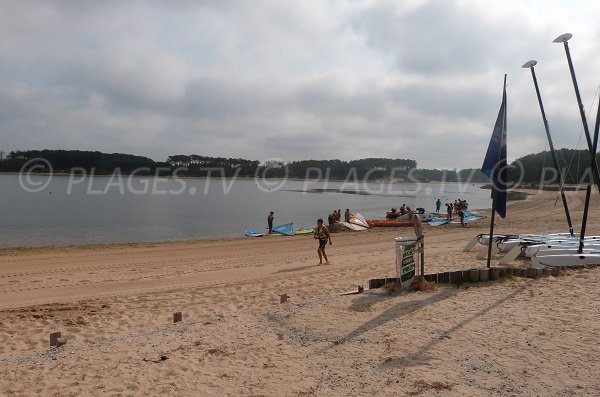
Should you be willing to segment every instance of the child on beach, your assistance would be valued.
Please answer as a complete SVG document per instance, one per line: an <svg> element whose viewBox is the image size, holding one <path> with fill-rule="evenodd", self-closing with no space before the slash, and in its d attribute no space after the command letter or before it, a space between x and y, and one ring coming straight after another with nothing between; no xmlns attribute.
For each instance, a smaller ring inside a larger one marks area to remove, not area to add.
<svg viewBox="0 0 600 397"><path fill-rule="evenodd" d="M326 263L328 263L328 259L325 250L328 241L331 246L332 243L330 234L326 227L323 224L323 219L318 218L317 222L317 226L314 232L314 238L318 240L319 244L317 251L320 260L319 265L321 265L324 257Z"/></svg>

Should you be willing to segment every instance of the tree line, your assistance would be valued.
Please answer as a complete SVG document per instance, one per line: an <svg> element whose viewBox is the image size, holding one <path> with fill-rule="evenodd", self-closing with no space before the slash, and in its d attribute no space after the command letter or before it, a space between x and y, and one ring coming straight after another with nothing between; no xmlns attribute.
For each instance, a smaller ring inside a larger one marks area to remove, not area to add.
<svg viewBox="0 0 600 397"><path fill-rule="evenodd" d="M31 166L36 166L34 172L50 172L45 162L30 162L35 159L45 159L51 166L53 172L64 173L79 173L112 174L116 168L124 174L128 174L136 170L140 170L139 174L153 175L157 167L163 166L169 168L166 163L158 163L147 157L116 153L109 154L96 151L62 150L30 150L26 151L12 151L0 157L0 172L20 172L29 161Z"/></svg>
<svg viewBox="0 0 600 397"><path fill-rule="evenodd" d="M529 154L518 159L511 163L511 167L509 170L509 180L523 184L558 184L559 182L556 174L554 171L554 165L550 151L545 151L534 154ZM583 150L567 149L563 148L555 151L558 163L565 183L574 185L587 183L591 180L590 159L590 155L587 149ZM600 156L596 153L596 162L597 164Z"/></svg>
<svg viewBox="0 0 600 397"><path fill-rule="evenodd" d="M32 159L45 159L51 166L53 172L68 173L74 172L101 175L114 173L117 169L123 174L130 174L134 172L138 175L175 175L183 177L264 177L268 178L281 177L325 179L343 179L350 178L374 180L383 179L395 179L407 177L411 169L415 169L417 165L416 160L402 159L370 158L350 161L336 160L307 160L287 162L273 160L264 162L239 158L232 158L191 155L170 155L165 162L157 162L147 157L116 153L109 154L96 151L62 150L29 150L27 151L12 151L0 158L0 172L20 172ZM35 162L36 168L32 171L41 173L52 171L42 162Z"/></svg>
<svg viewBox="0 0 600 397"><path fill-rule="evenodd" d="M490 179L478 169L447 170L443 169L419 169L415 160L408 159L368 158L348 161L340 160L305 160L286 162L279 160L261 161L238 158L232 158L191 155L171 155L163 162L158 162L146 157L119 153L104 153L97 151L59 150L34 150L5 152L0 150L0 172L20 172L25 164L32 159L45 159L52 167L52 171L64 173L111 174L118 169L122 174L153 175L171 175L195 177L252 177L281 178L285 177L298 178L350 180L392 180L428 182L435 181L487 183ZM538 153L526 155L513 162L509 171L509 180L526 184L549 183L557 183L552 170L553 165L549 150ZM560 168L564 170L565 183L572 184L586 183L589 177L589 154L588 150L561 149L557 151ZM49 172L41 162L34 172Z"/></svg>

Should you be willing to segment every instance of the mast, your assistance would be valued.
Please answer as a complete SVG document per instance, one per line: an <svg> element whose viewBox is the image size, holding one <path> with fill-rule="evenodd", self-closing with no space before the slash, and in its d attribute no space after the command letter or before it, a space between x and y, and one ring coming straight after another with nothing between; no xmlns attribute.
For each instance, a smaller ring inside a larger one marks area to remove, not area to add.
<svg viewBox="0 0 600 397"><path fill-rule="evenodd" d="M584 240L587 222L591 192L591 187L592 183L590 182L587 186L583 217L578 252L580 254L582 253L584 245ZM594 130L594 134L590 156L590 165L596 165L595 155L596 153L598 141L600 125L600 102L599 100L597 115Z"/></svg>
<svg viewBox="0 0 600 397"><path fill-rule="evenodd" d="M573 236L573 227L571 218L563 186L563 182L564 182L561 170L558 162L549 127L542 101L540 92L534 68L537 63L534 59L525 63L522 68L530 68L542 116L546 134L550 149L553 162L559 181L559 189L568 225L570 235Z"/></svg>
<svg viewBox="0 0 600 397"><path fill-rule="evenodd" d="M563 43L577 100L582 123L586 137L586 139L590 156L590 166L592 173L593 181L590 181L586 190L586 194L582 224L579 240L579 247L578 252L581 253L583 249L589 209L589 204L591 193L591 184L596 182L599 192L600 190L600 179L595 157L596 156L598 135L598 128L595 129L593 142L590 135L586 116L585 115L585 109L581 100L573 65L571 58L568 44L568 40L572 38L572 34L566 33L557 37L553 42L558 43ZM596 121L596 127L598 123L598 118Z"/></svg>

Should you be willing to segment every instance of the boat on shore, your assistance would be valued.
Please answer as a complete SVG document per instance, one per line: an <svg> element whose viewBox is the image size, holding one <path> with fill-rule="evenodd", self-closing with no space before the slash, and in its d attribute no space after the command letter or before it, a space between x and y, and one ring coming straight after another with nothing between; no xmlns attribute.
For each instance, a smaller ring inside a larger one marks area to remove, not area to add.
<svg viewBox="0 0 600 397"><path fill-rule="evenodd" d="M408 219L410 215L408 212L395 211L395 212L388 211L387 213L386 211L386 218L389 219Z"/></svg>
<svg viewBox="0 0 600 397"><path fill-rule="evenodd" d="M414 223L413 221L405 221L391 220L387 219L389 220L367 220L368 225L371 227L411 227L415 224Z"/></svg>
<svg viewBox="0 0 600 397"><path fill-rule="evenodd" d="M357 213L350 217L349 223L363 228L369 228L368 222L360 212L357 212Z"/></svg>
<svg viewBox="0 0 600 397"><path fill-rule="evenodd" d="M296 233L295 228L292 223L288 223L288 224L279 225L272 228L272 232L287 236L294 236Z"/></svg>

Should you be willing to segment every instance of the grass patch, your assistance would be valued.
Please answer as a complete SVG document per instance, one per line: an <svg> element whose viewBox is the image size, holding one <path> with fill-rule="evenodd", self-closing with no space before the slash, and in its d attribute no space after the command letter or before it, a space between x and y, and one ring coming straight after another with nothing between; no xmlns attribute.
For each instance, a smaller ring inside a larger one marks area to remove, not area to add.
<svg viewBox="0 0 600 397"><path fill-rule="evenodd" d="M418 277L416 278L415 278L410 288L413 291L428 292L437 290L438 287L436 283L430 282L426 280L422 277Z"/></svg>

